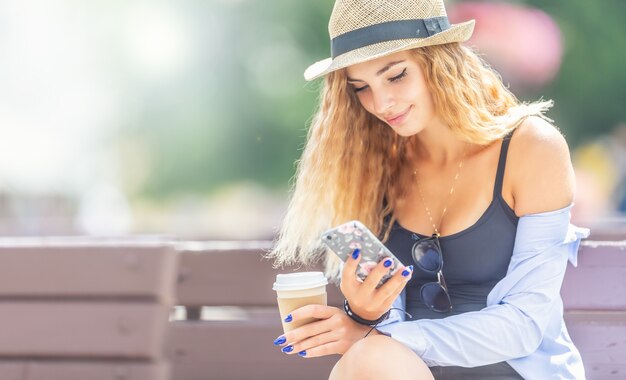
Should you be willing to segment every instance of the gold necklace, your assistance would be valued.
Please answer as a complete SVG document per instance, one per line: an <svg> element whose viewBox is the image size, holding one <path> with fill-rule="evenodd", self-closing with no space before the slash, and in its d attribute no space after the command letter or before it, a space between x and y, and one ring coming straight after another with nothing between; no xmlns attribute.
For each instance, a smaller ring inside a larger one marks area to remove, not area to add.
<svg viewBox="0 0 626 380"><path fill-rule="evenodd" d="M467 146L466 146L458 166L457 171L453 180L452 186L449 193L445 204L442 213L441 217L439 221L439 226L441 226L444 216L447 210L447 207L451 198L453 194L456 183L460 175L461 170L463 166L463 162L467 150ZM424 207L437 237L440 237L441 235L438 229L433 220L430 210L426 204L420 184L420 182L417 178L418 170L414 169L413 173L416 180L419 193Z"/></svg>

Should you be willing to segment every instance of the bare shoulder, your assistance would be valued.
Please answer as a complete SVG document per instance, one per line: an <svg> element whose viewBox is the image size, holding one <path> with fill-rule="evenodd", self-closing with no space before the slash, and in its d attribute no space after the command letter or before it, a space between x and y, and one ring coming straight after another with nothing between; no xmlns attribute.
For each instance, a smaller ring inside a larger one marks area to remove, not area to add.
<svg viewBox="0 0 626 380"><path fill-rule="evenodd" d="M573 200L575 189L575 178L570 156L569 148L564 137L558 129L543 119L534 116L528 118L517 128L510 143L509 162L507 170L510 174L511 187L514 200L514 209L517 216L556 210L568 206Z"/></svg>

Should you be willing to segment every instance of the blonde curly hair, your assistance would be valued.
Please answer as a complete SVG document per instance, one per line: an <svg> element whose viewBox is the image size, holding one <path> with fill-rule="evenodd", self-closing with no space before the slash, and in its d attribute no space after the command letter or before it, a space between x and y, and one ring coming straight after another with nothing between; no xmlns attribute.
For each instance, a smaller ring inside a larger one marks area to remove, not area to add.
<svg viewBox="0 0 626 380"><path fill-rule="evenodd" d="M319 237L327 229L350 220L359 219L384 241L388 238L391 226L395 220L392 212L405 196L401 170L408 165L406 153L412 138L399 136L389 127L362 107L355 93L347 84L346 70L342 69L328 74L324 82L318 109L312 121L303 153L298 163L292 196L275 245L266 257L274 260L274 267L297 264L310 265L324 259L326 277L337 283L341 274L342 264L338 257L324 248ZM480 145L486 145L505 136L509 131L517 127L527 116L536 115L546 119L543 113L552 106L552 101L540 101L532 103L521 103L504 85L499 75L493 70L472 50L458 43L449 43L410 50L411 55L422 67L437 113L459 139ZM386 217L391 217L386 229L383 222Z"/></svg>

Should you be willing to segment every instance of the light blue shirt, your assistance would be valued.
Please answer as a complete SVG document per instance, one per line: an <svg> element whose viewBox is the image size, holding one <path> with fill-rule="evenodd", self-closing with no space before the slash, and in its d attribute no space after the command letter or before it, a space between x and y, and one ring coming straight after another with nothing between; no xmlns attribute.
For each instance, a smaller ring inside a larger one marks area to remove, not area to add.
<svg viewBox="0 0 626 380"><path fill-rule="evenodd" d="M469 312L440 319L405 320L404 313L393 309L390 317L379 325L377 329L406 345L422 358L428 366L450 366L475 367L506 361L525 379L585 379L585 372L580 354L570 338L563 319L563 306L560 291L568 260L576 267L578 249L581 239L589 236L589 230L569 224L572 204L564 208L554 211L523 216L519 218L512 258L505 277L497 283L487 297L486 307L479 311ZM405 310L406 288L395 301L393 307Z"/></svg>

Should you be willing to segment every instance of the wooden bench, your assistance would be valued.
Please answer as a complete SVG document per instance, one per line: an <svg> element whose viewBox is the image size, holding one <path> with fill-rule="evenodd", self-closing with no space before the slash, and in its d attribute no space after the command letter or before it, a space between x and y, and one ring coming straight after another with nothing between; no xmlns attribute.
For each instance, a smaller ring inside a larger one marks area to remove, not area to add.
<svg viewBox="0 0 626 380"><path fill-rule="evenodd" d="M293 379L325 379L339 356L308 359L283 354L271 342L282 333L272 285L276 274L297 270L318 270L322 268L293 268L277 271L262 256L263 250L269 248L269 242L188 242L148 241L136 238L126 241L76 238L72 239L0 239L0 379L5 380L166 380ZM584 241L579 256L579 268L568 267L562 293L566 310L565 316L571 336L581 351L589 379L625 378L626 368L626 242L604 242ZM339 306L342 298L337 288L329 284L329 304Z"/></svg>
<svg viewBox="0 0 626 380"><path fill-rule="evenodd" d="M262 250L269 247L269 243L214 243L206 242L181 247L180 274L177 292L177 304L187 308L187 320L181 314L178 320L171 322L167 350L173 366L173 380L228 379L292 379L326 379L339 355L311 359L281 353L271 342L282 333L274 292L271 288L276 274L289 272L297 269L275 270L268 261L262 260ZM626 242L604 242L584 241L579 253L579 265L577 269L569 265L562 292L566 312L565 317L570 334L580 350L585 363L588 379L626 379ZM329 284L329 304L338 306L343 299L337 288Z"/></svg>
<svg viewBox="0 0 626 380"><path fill-rule="evenodd" d="M4 239L0 240L0 380L169 380L172 368L164 354L166 332L169 325L169 315L173 305L177 272L177 253L172 243L160 241L84 239Z"/></svg>

